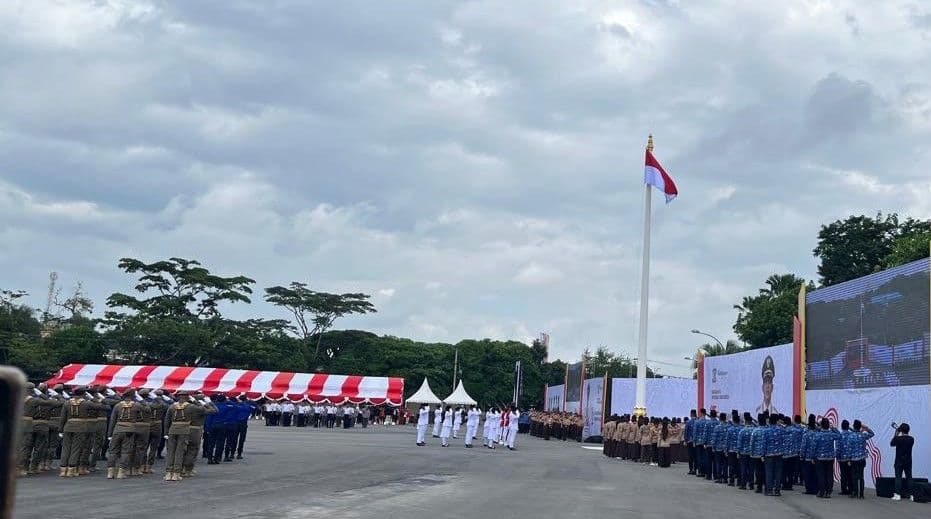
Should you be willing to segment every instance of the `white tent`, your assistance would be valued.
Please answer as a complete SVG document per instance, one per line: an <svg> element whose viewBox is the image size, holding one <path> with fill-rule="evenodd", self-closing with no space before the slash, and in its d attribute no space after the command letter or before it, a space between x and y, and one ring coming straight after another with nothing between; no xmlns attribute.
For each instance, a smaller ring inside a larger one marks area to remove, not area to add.
<svg viewBox="0 0 931 519"><path fill-rule="evenodd" d="M443 402L434 394L429 385L427 378L425 376L423 383L416 393L406 400L407 403L430 404L438 405Z"/></svg>
<svg viewBox="0 0 931 519"><path fill-rule="evenodd" d="M466 391L461 380L453 393L443 401L445 404L458 405L476 405L477 403Z"/></svg>

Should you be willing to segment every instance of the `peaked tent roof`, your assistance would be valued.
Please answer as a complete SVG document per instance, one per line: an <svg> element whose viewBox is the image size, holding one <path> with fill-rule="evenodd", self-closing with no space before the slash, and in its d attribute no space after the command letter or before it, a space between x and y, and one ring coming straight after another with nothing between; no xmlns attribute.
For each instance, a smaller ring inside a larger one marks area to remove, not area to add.
<svg viewBox="0 0 931 519"><path fill-rule="evenodd" d="M428 379L425 377L421 386L416 393L406 400L409 403L432 404L441 404L442 402L432 391L429 385Z"/></svg>
<svg viewBox="0 0 931 519"><path fill-rule="evenodd" d="M447 404L472 405L477 405L477 402L467 393L461 380L460 380L458 385L452 394L443 401Z"/></svg>

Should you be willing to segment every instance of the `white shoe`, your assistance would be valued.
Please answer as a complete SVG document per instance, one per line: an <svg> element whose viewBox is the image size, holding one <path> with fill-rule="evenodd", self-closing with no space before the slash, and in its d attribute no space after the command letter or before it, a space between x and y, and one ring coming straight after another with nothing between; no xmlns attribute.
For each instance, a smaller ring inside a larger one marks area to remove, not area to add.
<svg viewBox="0 0 931 519"><path fill-rule="evenodd" d="M910 496L910 501L914 502L914 496Z"/></svg>
<svg viewBox="0 0 931 519"><path fill-rule="evenodd" d="M894 494L892 498L890 499L893 501L901 501L901 496L898 494Z"/></svg>

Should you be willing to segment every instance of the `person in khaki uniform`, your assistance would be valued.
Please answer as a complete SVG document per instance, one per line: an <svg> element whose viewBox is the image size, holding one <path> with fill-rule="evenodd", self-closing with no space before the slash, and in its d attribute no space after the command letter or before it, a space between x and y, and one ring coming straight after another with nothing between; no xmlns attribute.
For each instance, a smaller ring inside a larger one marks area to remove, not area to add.
<svg viewBox="0 0 931 519"><path fill-rule="evenodd" d="M194 467L200 450L204 424L206 420L206 416L217 413L217 407L205 397L203 393L197 392L191 401L192 406L188 408L188 414L190 419L189 432L189 439L182 460L180 477L187 477L197 475Z"/></svg>
<svg viewBox="0 0 931 519"><path fill-rule="evenodd" d="M59 405L51 409L51 415L49 421L49 443L45 458L44 467L40 470L47 471L52 470L52 465L53 461L56 457L61 440L61 431L60 427L62 408L67 400L64 396L64 386L58 383L49 394L50 398L58 402Z"/></svg>
<svg viewBox="0 0 931 519"><path fill-rule="evenodd" d="M100 459L105 459L107 431L107 422L111 407L119 400L106 396L106 386L92 386L88 391L89 398L100 405L92 407L91 416L90 444L87 453L87 459L81 472L87 474L97 471L97 464Z"/></svg>
<svg viewBox="0 0 931 519"><path fill-rule="evenodd" d="M151 474L153 466L157 457L158 448L163 438L164 433L163 428L163 422L168 406L163 398L163 393L161 389L154 392L154 398L148 400L149 440L146 451L142 469L143 474ZM148 390L141 390L140 395L144 392L148 393Z"/></svg>
<svg viewBox="0 0 931 519"><path fill-rule="evenodd" d="M671 447L674 434L671 423L668 418L663 418L656 430L657 450L658 466L664 468L670 467L671 462Z"/></svg>
<svg viewBox="0 0 931 519"><path fill-rule="evenodd" d="M109 444L109 448L107 464L107 479L125 479L130 472L138 424L143 423L148 426L145 420L145 407L134 400L136 390L130 389L122 393L122 400L113 406L107 433Z"/></svg>
<svg viewBox="0 0 931 519"><path fill-rule="evenodd" d="M642 425L642 417L636 417L632 420L630 429L628 432L628 441L631 450L630 457L632 461L640 461L640 425Z"/></svg>
<svg viewBox="0 0 931 519"><path fill-rule="evenodd" d="M616 431L616 436L619 448L618 457L622 459L629 459L629 452L628 433L630 425L630 415L624 415Z"/></svg>
<svg viewBox="0 0 931 519"><path fill-rule="evenodd" d="M653 444L653 436L652 425L648 419L644 416L640 429L641 462L650 463L652 458L652 453L651 448Z"/></svg>
<svg viewBox="0 0 931 519"><path fill-rule="evenodd" d="M143 475L143 466L146 462L147 450L148 449L151 426L149 417L151 413L148 402L145 399L149 391L145 389L139 391L136 402L142 409L143 418L135 424L133 449L131 457L129 475L132 476L139 476ZM145 396L141 393L145 390Z"/></svg>
<svg viewBox="0 0 931 519"><path fill-rule="evenodd" d="M49 434L48 421L51 414L51 408L60 405L56 401L35 394L35 384L29 383L24 397L23 412L21 416L21 434L17 473L18 477L38 473L38 463L47 450L48 434Z"/></svg>
<svg viewBox="0 0 931 519"><path fill-rule="evenodd" d="M604 424L602 432L603 444L603 454L607 457L611 457L612 447L614 442L613 438L616 426L616 421L615 423L612 416Z"/></svg>
<svg viewBox="0 0 931 519"><path fill-rule="evenodd" d="M89 455L91 437L97 413L109 409L107 405L88 399L85 388L79 387L72 392L72 398L65 403L62 409L59 427L63 435L60 477L75 477L89 473L86 465Z"/></svg>
<svg viewBox="0 0 931 519"><path fill-rule="evenodd" d="M678 418L672 418L669 427L671 432L670 443L670 463L674 465L679 458L683 432L682 427L679 425Z"/></svg>
<svg viewBox="0 0 931 519"><path fill-rule="evenodd" d="M50 442L51 430L50 424L52 420L54 411L59 410L62 405L60 401L51 397L46 384L43 383L39 385L37 398L43 400L38 407L35 412L33 423L33 431L35 438L35 442L31 459L29 465L28 474L37 474L46 469L46 465L48 461L48 446ZM55 434L58 434L56 429Z"/></svg>
<svg viewBox="0 0 931 519"><path fill-rule="evenodd" d="M165 481L180 481L184 455L187 449L190 433L190 419L192 404L187 391L179 391L175 393L177 401L168 407L165 420L166 460L166 466Z"/></svg>

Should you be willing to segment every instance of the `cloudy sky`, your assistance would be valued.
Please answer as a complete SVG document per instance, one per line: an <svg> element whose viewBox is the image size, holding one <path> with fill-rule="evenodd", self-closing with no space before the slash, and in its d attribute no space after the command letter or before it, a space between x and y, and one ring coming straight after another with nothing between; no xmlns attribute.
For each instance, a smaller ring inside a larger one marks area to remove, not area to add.
<svg viewBox="0 0 931 519"><path fill-rule="evenodd" d="M0 287L28 289L33 305L43 305L48 272L55 269L65 287L82 280L97 301L132 284L115 266L123 255L152 260L175 256L199 259L219 274L248 274L262 287L303 279L319 290L370 292L380 313L338 324L423 340L453 341L480 337L528 339L543 329L551 334L553 356L575 360L585 346L605 345L635 355L641 245L643 148L648 132L656 136L656 155L679 183L680 198L666 207L655 197L650 349L666 374L688 375L686 356L700 343L688 330L696 327L729 339L737 302L775 271L815 277L812 253L819 225L852 214L892 211L931 218L931 7L921 2L788 1L771 8L760 2L480 2L315 2L299 1L11 0L0 11ZM284 316L258 299L251 307L230 308L230 315Z"/></svg>

